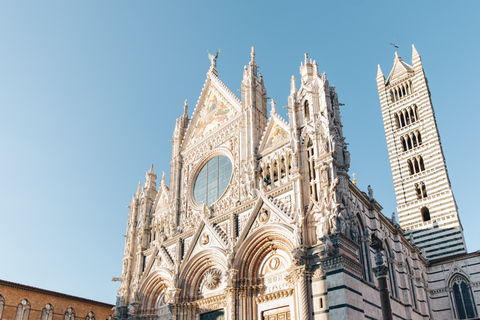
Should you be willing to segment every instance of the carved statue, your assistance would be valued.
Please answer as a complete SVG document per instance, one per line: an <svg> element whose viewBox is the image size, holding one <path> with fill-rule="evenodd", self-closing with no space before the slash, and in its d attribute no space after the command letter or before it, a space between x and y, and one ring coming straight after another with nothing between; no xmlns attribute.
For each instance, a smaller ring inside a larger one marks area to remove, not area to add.
<svg viewBox="0 0 480 320"><path fill-rule="evenodd" d="M375 199L373 197L373 190L369 184L367 188L368 190L369 199L371 200Z"/></svg>

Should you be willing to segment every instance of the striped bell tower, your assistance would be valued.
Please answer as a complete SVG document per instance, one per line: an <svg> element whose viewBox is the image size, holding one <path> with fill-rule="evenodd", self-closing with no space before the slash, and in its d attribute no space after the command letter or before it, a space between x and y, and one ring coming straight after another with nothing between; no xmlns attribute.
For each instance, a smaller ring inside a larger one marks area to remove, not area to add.
<svg viewBox="0 0 480 320"><path fill-rule="evenodd" d="M412 66L404 62L396 51L392 70L386 80L379 65L377 75L377 84L396 197L398 216L400 225L405 231L407 237L424 252L427 258L432 261L460 254L466 253L466 246L456 204L449 179L427 81L420 57L413 45Z"/></svg>

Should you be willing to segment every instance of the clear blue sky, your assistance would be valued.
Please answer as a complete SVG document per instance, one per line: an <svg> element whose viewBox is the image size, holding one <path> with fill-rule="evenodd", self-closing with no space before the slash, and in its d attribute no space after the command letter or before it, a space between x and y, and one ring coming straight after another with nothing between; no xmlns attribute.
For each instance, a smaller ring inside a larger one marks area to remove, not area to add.
<svg viewBox="0 0 480 320"><path fill-rule="evenodd" d="M394 50L389 44L395 37L401 57L410 64L412 42L420 53L429 83L449 173L464 228L469 251L480 250L478 195L479 117L480 62L479 58L480 1L462 2L460 6L452 2L402 1L310 1L118 1L3 1L0 5L0 229L1 260L0 278L97 300L113 303L119 284L109 281L113 276L120 276L129 200L152 163L159 176L163 170L169 173L172 134L176 118L183 114L183 100L188 99L191 115L204 83L209 65L207 53L221 49L218 65L219 77L238 96L244 66L250 59L250 46L255 45L258 63L265 79L268 95L277 101L277 107L287 105L291 75L297 76L305 52L318 62L319 68L337 88L346 138L352 157L351 173L356 173L359 188L365 191L369 183L388 217L396 207L375 79L378 63L387 76L393 64Z"/></svg>

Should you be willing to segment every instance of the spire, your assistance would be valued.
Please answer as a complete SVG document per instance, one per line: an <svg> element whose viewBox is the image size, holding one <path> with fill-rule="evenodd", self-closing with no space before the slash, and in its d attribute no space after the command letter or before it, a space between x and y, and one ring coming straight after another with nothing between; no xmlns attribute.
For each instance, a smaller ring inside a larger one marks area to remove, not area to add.
<svg viewBox="0 0 480 320"><path fill-rule="evenodd" d="M306 53L304 54L305 60L304 65L310 64L308 62L308 53Z"/></svg>
<svg viewBox="0 0 480 320"><path fill-rule="evenodd" d="M155 175L153 168L153 164L151 164L151 166L148 172L146 173L149 175Z"/></svg>
<svg viewBox="0 0 480 320"><path fill-rule="evenodd" d="M296 92L295 79L294 75L292 75L291 82L291 93L292 93Z"/></svg>
<svg viewBox="0 0 480 320"><path fill-rule="evenodd" d="M255 49L253 45L251 48L251 62L249 63L255 63L255 57L256 53L255 55Z"/></svg>
<svg viewBox="0 0 480 320"><path fill-rule="evenodd" d="M381 69L380 64L378 64L377 73L377 78L383 76L382 70Z"/></svg>
<svg viewBox="0 0 480 320"><path fill-rule="evenodd" d="M414 67L419 66L421 66L421 58L416 49L414 45L412 43L412 63Z"/></svg>
<svg viewBox="0 0 480 320"><path fill-rule="evenodd" d="M141 183L140 180L137 188L136 196L137 198L140 194L141 190Z"/></svg>
<svg viewBox="0 0 480 320"><path fill-rule="evenodd" d="M152 164L149 170L146 174L146 182L144 188L147 189L154 189L156 188L156 184L155 181L157 177L153 169L153 164Z"/></svg>
<svg viewBox="0 0 480 320"><path fill-rule="evenodd" d="M162 187L166 186L165 176L165 172L163 171L162 175L161 184Z"/></svg>
<svg viewBox="0 0 480 320"><path fill-rule="evenodd" d="M188 114L187 113L188 107L187 102L187 98L184 103L184 115Z"/></svg>

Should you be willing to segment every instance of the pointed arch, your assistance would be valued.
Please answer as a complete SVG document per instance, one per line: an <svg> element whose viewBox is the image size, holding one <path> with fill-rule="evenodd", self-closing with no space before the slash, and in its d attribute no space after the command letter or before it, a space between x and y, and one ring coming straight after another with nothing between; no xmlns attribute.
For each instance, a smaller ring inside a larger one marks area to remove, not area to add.
<svg viewBox="0 0 480 320"><path fill-rule="evenodd" d="M357 224L357 232L359 236L359 259L362 266L362 274L365 281L373 282L373 278L371 270L372 266L370 256L370 249L368 245L368 232L359 213L356 214Z"/></svg>
<svg viewBox="0 0 480 320"><path fill-rule="evenodd" d="M477 311L475 305L474 297L471 290L469 280L464 276L459 274L455 274L451 279L450 284L452 299L455 303L455 310L456 316L460 319L471 319L477 317Z"/></svg>
<svg viewBox="0 0 480 320"><path fill-rule="evenodd" d="M29 301L27 299L23 299L21 302L21 303L18 304L16 313L15 320L28 320L31 306L30 305Z"/></svg>

